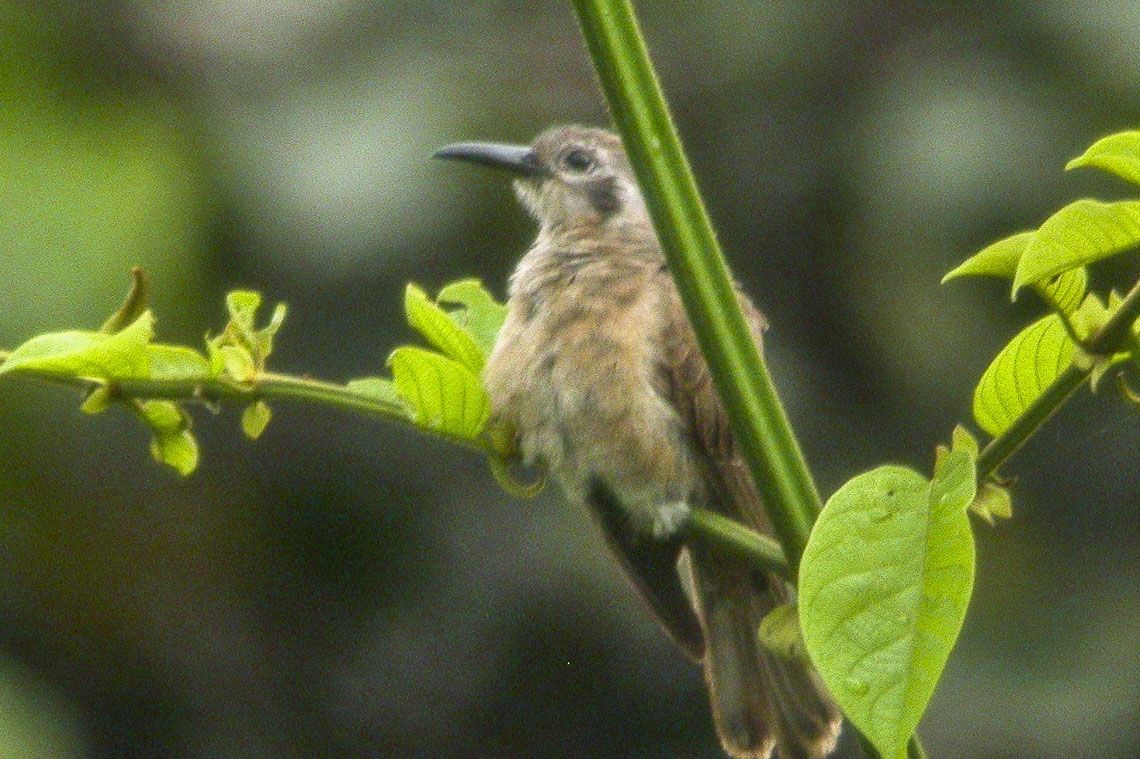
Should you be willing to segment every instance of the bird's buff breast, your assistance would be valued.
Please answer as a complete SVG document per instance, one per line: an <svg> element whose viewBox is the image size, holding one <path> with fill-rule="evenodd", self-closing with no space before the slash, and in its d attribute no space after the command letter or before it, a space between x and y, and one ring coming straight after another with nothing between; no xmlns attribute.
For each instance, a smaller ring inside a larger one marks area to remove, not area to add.
<svg viewBox="0 0 1140 759"><path fill-rule="evenodd" d="M510 297L508 317L486 367L484 376L495 416L515 427L524 459L548 468L572 498L583 493L592 477L600 477L632 507L647 511L663 501L687 499L696 480L690 448L676 412L663 396L658 352L661 316L657 297L645 279L592 276L582 270L575 277L544 289L516 292Z"/></svg>

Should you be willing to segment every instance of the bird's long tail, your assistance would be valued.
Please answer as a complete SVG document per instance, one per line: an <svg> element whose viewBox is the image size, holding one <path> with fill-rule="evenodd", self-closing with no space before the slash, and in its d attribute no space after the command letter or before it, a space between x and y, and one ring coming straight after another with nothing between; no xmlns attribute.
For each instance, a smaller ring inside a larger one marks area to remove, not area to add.
<svg viewBox="0 0 1140 759"><path fill-rule="evenodd" d="M780 759L823 759L835 749L842 717L808 660L788 658L765 649L758 640L759 621L787 594L779 578L758 576L745 566L716 559L697 548L689 548L688 565L691 589L705 639L704 669L717 731L726 752L737 759L768 759L775 748Z"/></svg>

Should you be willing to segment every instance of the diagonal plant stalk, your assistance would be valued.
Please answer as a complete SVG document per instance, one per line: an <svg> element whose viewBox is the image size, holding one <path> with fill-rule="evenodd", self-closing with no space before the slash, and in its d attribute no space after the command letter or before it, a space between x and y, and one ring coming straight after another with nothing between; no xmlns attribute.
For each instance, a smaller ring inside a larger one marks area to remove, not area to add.
<svg viewBox="0 0 1140 759"><path fill-rule="evenodd" d="M761 491L776 534L794 576L815 519L823 503L774 385L739 307L729 272L671 118L629 0L572 0L609 107L633 165L670 268L743 455ZM914 756L925 756L917 735L911 737L909 751Z"/></svg>
<svg viewBox="0 0 1140 759"><path fill-rule="evenodd" d="M644 45L631 4L626 0L574 0L573 4L615 122L629 154L665 254L742 453L763 494L777 536L793 576L822 501L769 374L739 306L729 271L705 210Z"/></svg>

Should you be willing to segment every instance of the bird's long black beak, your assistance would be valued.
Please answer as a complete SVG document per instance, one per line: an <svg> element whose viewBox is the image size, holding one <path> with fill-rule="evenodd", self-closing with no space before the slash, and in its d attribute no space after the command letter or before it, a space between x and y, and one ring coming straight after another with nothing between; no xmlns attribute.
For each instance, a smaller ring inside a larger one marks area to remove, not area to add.
<svg viewBox="0 0 1140 759"><path fill-rule="evenodd" d="M438 158L460 160L503 169L522 176L535 176L545 172L537 156L530 147L482 142L467 142L448 145L436 151L433 157Z"/></svg>

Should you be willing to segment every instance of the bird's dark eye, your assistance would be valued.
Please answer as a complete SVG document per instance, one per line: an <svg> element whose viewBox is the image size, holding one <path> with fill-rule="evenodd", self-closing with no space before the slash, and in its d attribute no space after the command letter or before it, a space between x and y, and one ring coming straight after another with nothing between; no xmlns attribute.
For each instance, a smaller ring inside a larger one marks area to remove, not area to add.
<svg viewBox="0 0 1140 759"><path fill-rule="evenodd" d="M563 166L569 170L578 173L584 173L590 170L594 165L594 160L591 154L587 151L583 149L574 149L569 151L563 156L562 161Z"/></svg>

